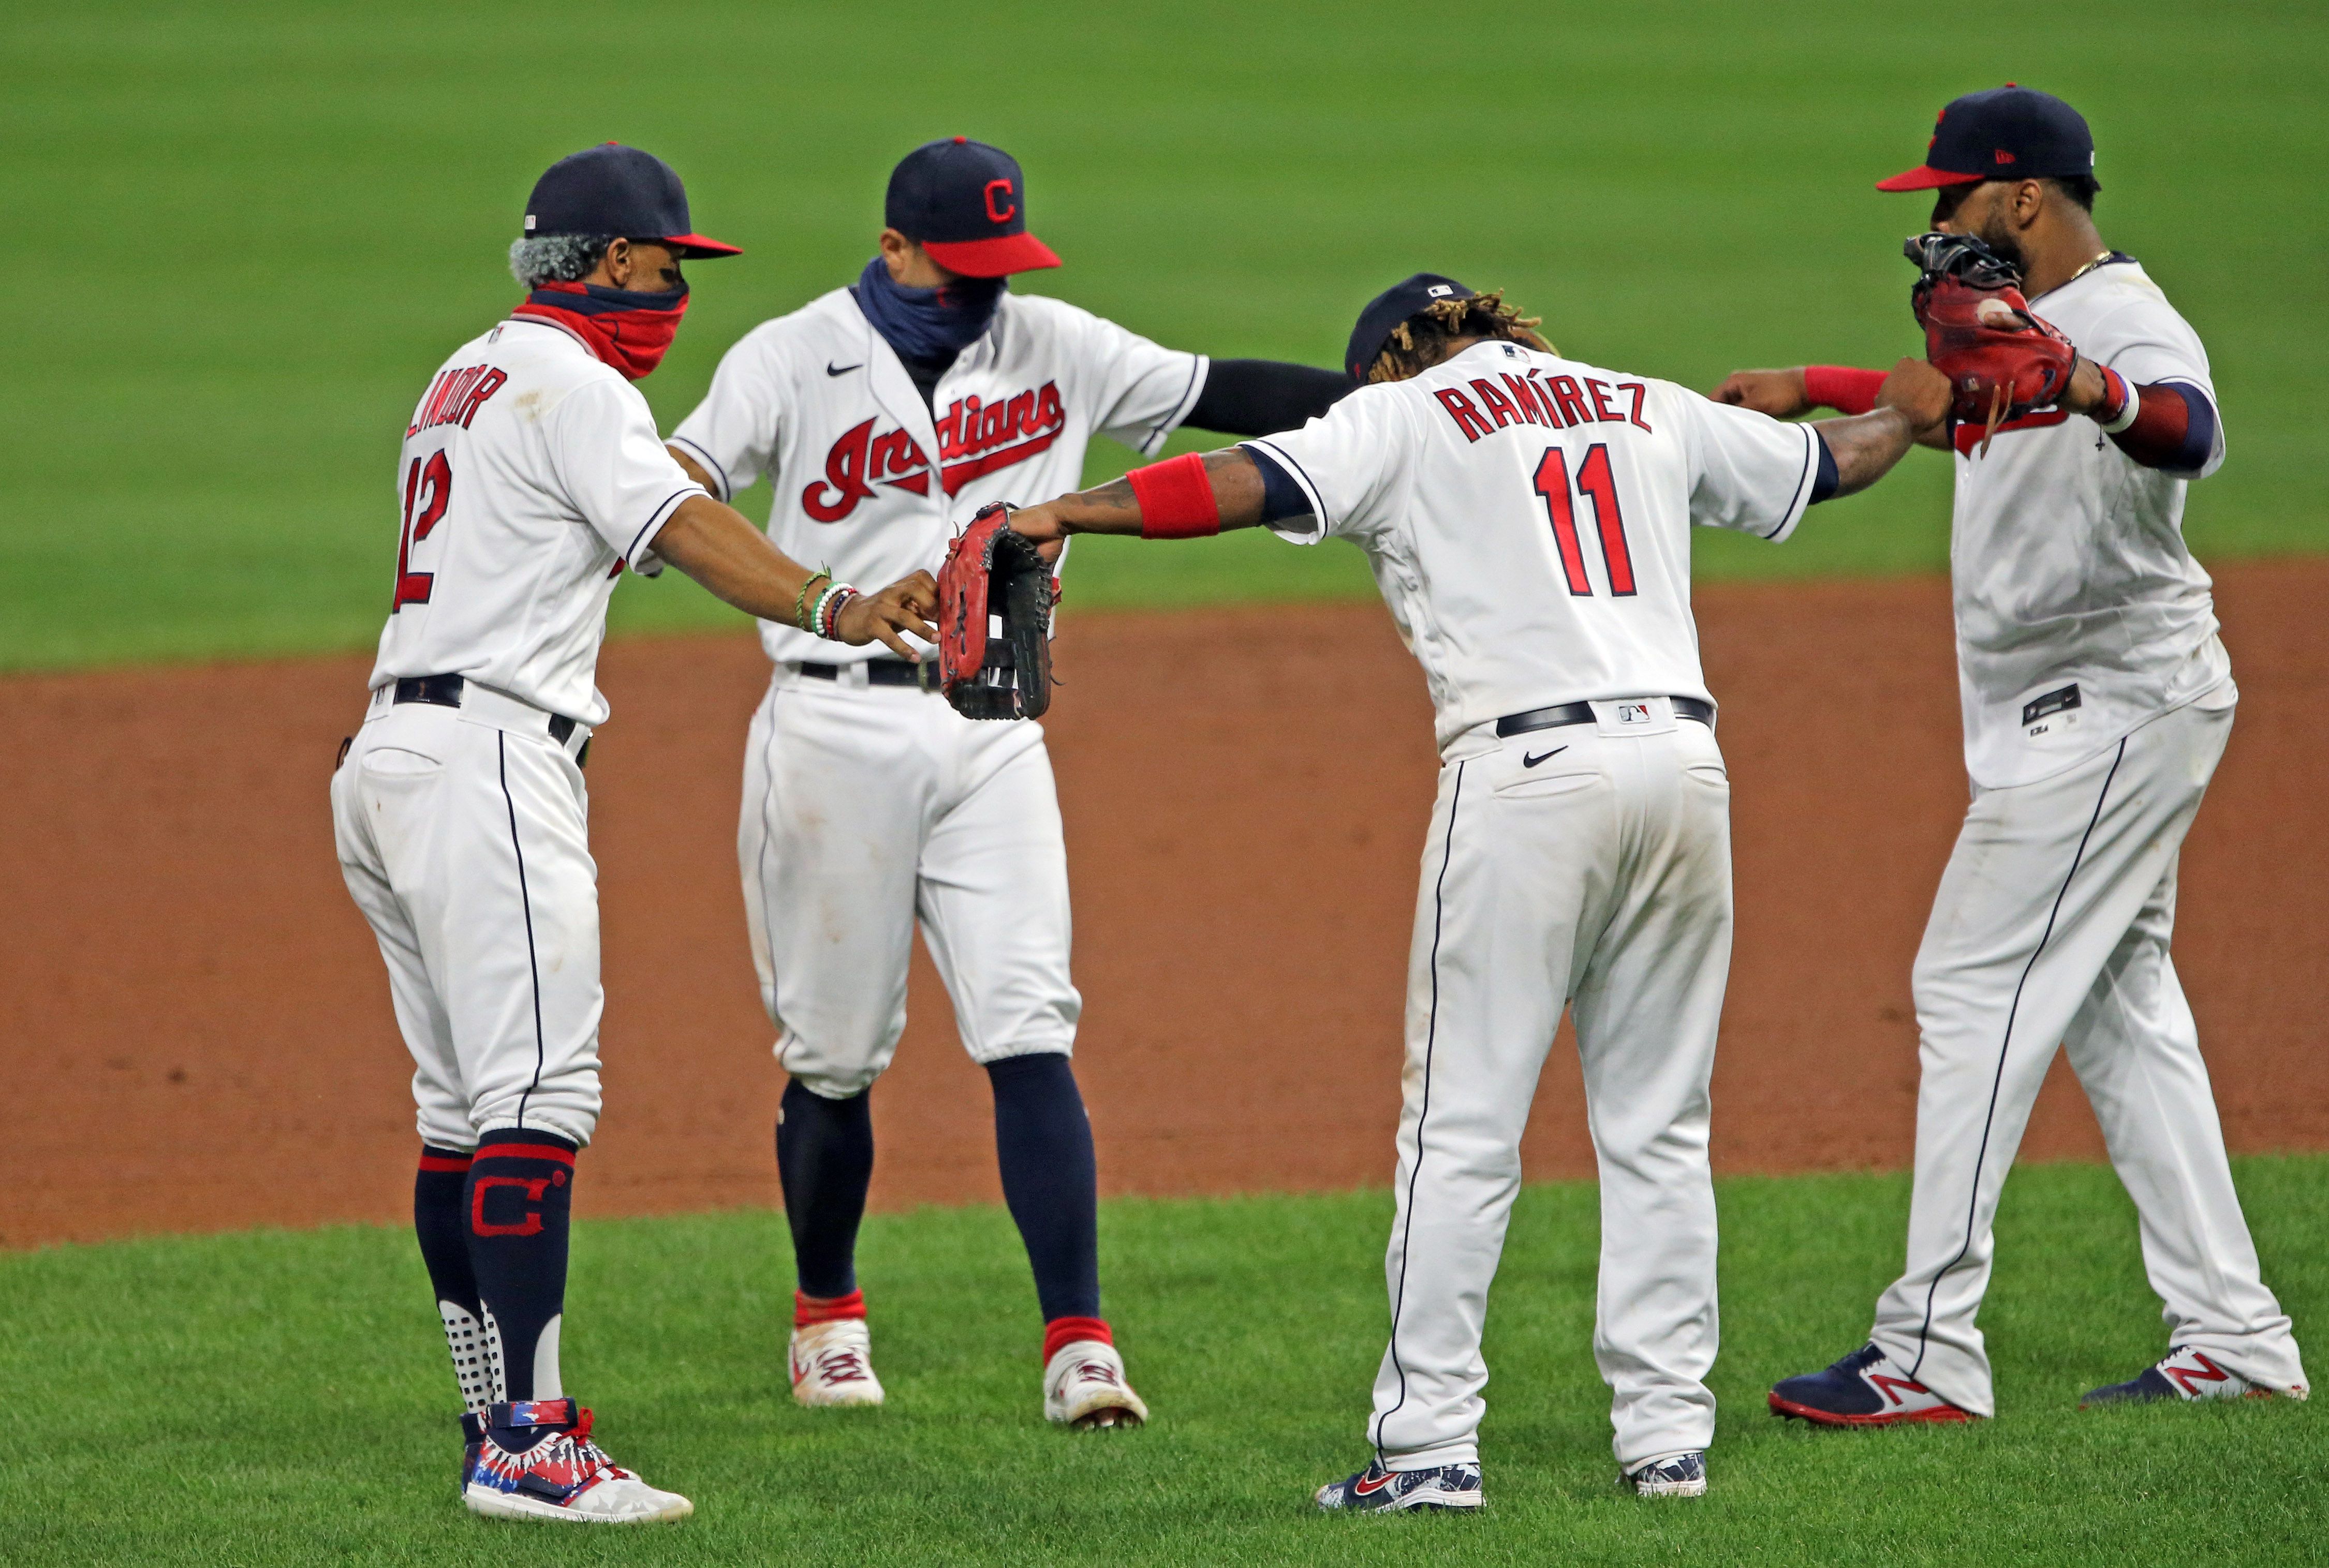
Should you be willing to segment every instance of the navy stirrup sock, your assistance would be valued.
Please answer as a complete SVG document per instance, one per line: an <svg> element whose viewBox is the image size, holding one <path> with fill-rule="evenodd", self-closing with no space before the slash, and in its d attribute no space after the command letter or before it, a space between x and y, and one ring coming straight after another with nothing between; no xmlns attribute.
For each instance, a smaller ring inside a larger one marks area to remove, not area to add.
<svg viewBox="0 0 2329 1568"><path fill-rule="evenodd" d="M798 1290L803 1296L821 1300L847 1297L857 1290L853 1266L854 1244L865 1206L874 1158L869 1089L843 1100L825 1099L792 1078L783 1093L776 1132L776 1152L787 1214L795 1248Z"/></svg>
<svg viewBox="0 0 2329 1568"><path fill-rule="evenodd" d="M577 1144L537 1129L504 1128L486 1133L469 1168L464 1216L468 1253L480 1297L501 1350L504 1400L558 1399L562 1394L558 1363L558 1342L568 1264L571 1190Z"/></svg>
<svg viewBox="0 0 2329 1568"><path fill-rule="evenodd" d="M1098 1319L1099 1312L1096 1224L1096 1162L1089 1124L1068 1056L1055 1051L1014 1056L985 1064L994 1092L998 1165L1006 1202L1027 1250L1045 1322L1064 1319Z"/></svg>
<svg viewBox="0 0 2329 1568"><path fill-rule="evenodd" d="M415 1178L413 1212L416 1235L445 1330L466 1413L476 1413L503 1397L498 1347L485 1328L486 1318L471 1263L466 1233L465 1197L472 1156L467 1151L423 1144Z"/></svg>

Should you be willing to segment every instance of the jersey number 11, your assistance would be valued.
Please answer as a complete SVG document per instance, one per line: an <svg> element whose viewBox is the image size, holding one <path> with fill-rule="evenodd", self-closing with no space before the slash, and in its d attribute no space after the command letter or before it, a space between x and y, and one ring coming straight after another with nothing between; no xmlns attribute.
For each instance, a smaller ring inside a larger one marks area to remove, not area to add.
<svg viewBox="0 0 2329 1568"><path fill-rule="evenodd" d="M1575 488L1591 502L1611 591L1614 596L1634 596L1636 587L1623 522L1606 444L1593 444L1578 470ZM1533 487L1546 507L1570 591L1576 596L1589 596L1593 590L1586 571L1575 518L1565 449L1555 446L1546 450L1533 475Z"/></svg>

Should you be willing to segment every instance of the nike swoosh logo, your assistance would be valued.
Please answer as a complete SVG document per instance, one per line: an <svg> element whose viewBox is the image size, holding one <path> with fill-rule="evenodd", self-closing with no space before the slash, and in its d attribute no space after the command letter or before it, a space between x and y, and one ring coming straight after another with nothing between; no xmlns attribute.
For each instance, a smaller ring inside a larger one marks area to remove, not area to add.
<svg viewBox="0 0 2329 1568"><path fill-rule="evenodd" d="M855 364L844 366L836 366L829 362L826 368L826 374L830 377L837 377L861 368L862 365Z"/></svg>
<svg viewBox="0 0 2329 1568"><path fill-rule="evenodd" d="M1367 1496L1381 1489L1391 1483L1398 1472L1385 1472L1382 1476L1370 1479L1363 1477L1353 1483L1353 1489L1354 1495Z"/></svg>
<svg viewBox="0 0 2329 1568"><path fill-rule="evenodd" d="M1569 749L1566 745L1541 754L1533 755L1524 755L1523 765L1525 768L1532 768L1551 757Z"/></svg>

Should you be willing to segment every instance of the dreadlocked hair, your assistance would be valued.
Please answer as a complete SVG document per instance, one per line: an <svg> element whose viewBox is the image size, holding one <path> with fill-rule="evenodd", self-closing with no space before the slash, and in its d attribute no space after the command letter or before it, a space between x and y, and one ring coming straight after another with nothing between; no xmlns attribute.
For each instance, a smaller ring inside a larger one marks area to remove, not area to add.
<svg viewBox="0 0 2329 1568"><path fill-rule="evenodd" d="M1472 337L1508 341L1547 352L1558 352L1535 329L1542 318L1523 316L1515 306L1504 303L1501 289L1465 298L1440 298L1394 327L1365 378L1370 384L1411 378L1446 356L1445 344L1460 338Z"/></svg>

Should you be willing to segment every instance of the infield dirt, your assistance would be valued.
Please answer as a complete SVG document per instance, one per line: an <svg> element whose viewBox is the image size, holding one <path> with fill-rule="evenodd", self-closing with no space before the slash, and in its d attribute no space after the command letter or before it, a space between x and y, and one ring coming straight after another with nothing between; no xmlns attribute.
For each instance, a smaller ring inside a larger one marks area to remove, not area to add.
<svg viewBox="0 0 2329 1568"><path fill-rule="evenodd" d="M0 1037L9 1091L0 1245L244 1225L395 1220L407 1214L414 1144L404 1056L372 942L338 881L324 790L336 747L360 714L366 658L14 679L0 683ZM1077 618L1070 604L1050 730L1068 827L1085 1016L1078 1058L1110 1193L1344 1188L1390 1178L1406 945L1436 765L1420 675L1378 606ZM1766 1171L1906 1165L1917 1072L1908 966L1964 801L1946 584L1913 580L1704 589L1697 608L1734 787L1739 937L1715 1084L1717 1169ZM753 638L731 635L616 643L601 666L616 718L594 743L589 775L605 912L607 1112L578 1197L586 1214L666 1212L775 1201L770 1129L780 1083L752 980L732 853L744 725L768 675ZM2221 571L2219 599L2244 699L2229 754L2185 852L2177 948L2235 1150L2329 1149L2329 1067L2318 1001L2329 981L2328 646L2318 634L2329 562L2282 560ZM955 1041L944 994L918 950L905 1043L874 1094L880 1207L997 1199L985 1089ZM1565 1039L1550 1056L1524 1150L1532 1178L1591 1175L1576 1063ZM2094 1121L2059 1060L2023 1147L2023 1158L2099 1158Z"/></svg>

